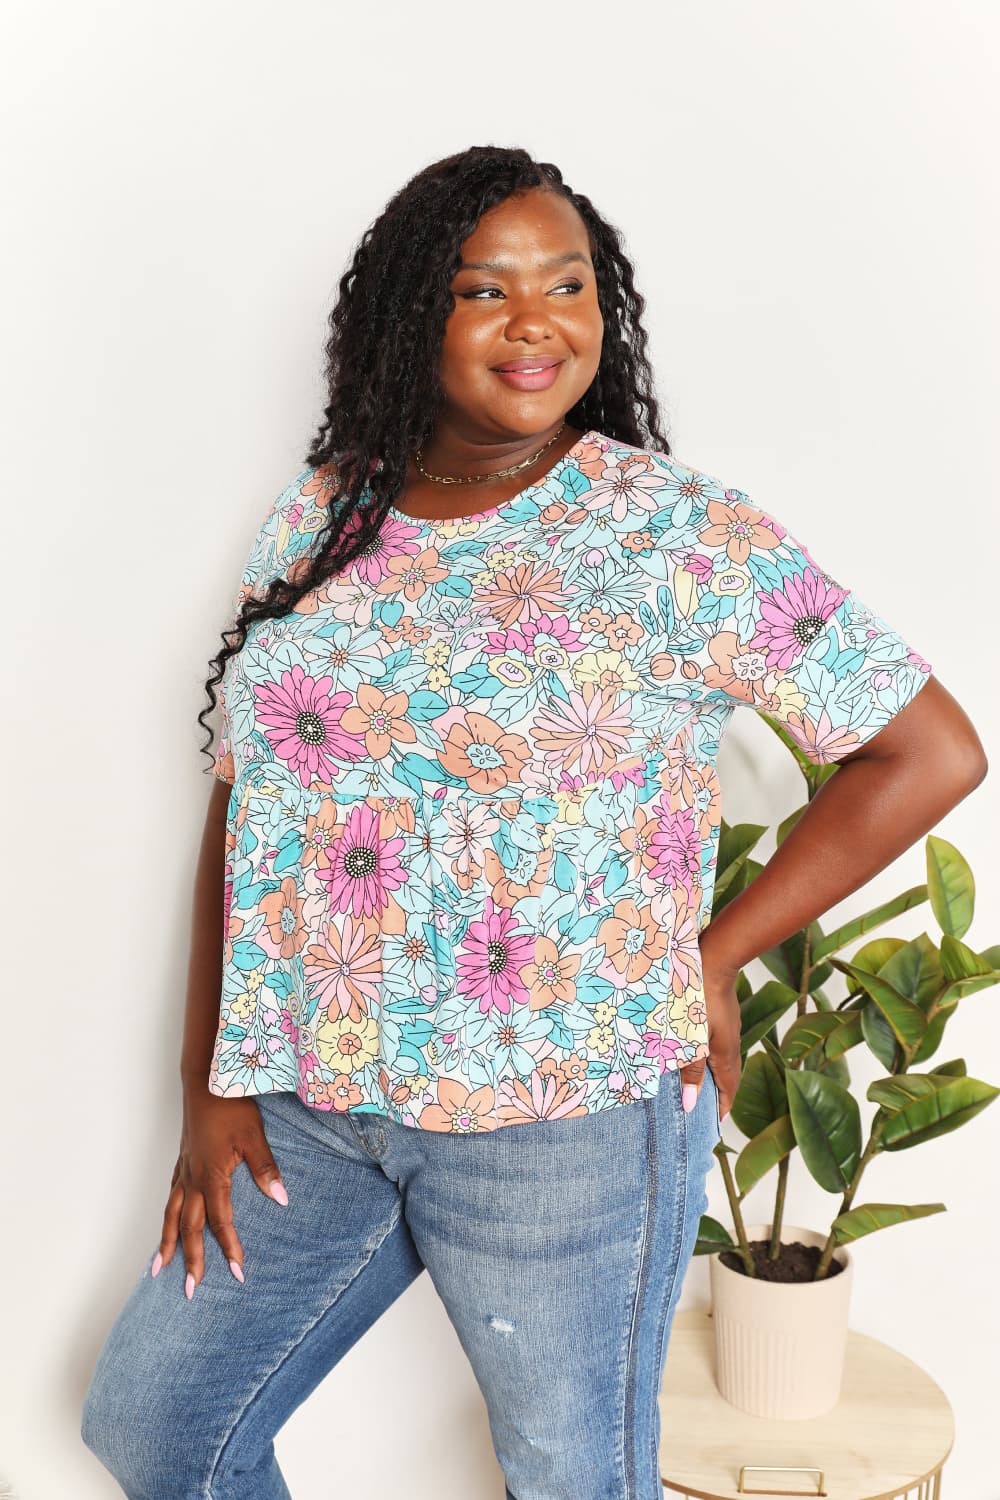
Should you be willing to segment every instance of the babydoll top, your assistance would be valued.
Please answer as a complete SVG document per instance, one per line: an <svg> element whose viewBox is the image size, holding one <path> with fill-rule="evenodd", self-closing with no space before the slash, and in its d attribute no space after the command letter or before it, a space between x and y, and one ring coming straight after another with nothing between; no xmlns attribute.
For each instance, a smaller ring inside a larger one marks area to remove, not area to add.
<svg viewBox="0 0 1000 1500"><path fill-rule="evenodd" d="M456 521L417 519L391 508L373 546L280 619L257 622L225 671L215 773L229 783L223 979L209 1090L225 1097L288 1090L316 1109L378 1113L416 1128L463 1133L569 1118L654 1097L662 1075L708 1053L708 1035L698 936L710 917L722 814L716 754L734 708L748 706L779 722L812 763L833 762L865 743L912 699L929 677L930 663L745 494L671 456L590 431L514 499ZM237 597L262 590L308 551L337 491L332 465L304 469L278 497L258 531Z"/></svg>

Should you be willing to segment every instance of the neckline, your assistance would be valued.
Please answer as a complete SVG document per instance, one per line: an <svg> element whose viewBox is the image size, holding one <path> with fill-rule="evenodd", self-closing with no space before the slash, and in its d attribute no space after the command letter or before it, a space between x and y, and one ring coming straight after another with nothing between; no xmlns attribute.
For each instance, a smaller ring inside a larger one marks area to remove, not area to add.
<svg viewBox="0 0 1000 1500"><path fill-rule="evenodd" d="M457 526L472 522L485 521L501 517L546 487L582 456L584 448L599 435L595 429L587 429L576 442L559 457L541 477L496 506L475 512L449 518L419 517L403 512L393 505L389 506L387 514L397 521L432 529Z"/></svg>

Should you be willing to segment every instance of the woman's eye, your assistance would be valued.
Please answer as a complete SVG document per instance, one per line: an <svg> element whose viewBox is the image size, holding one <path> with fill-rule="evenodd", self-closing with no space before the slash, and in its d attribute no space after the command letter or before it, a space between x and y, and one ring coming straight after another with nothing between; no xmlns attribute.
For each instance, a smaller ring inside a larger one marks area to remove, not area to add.
<svg viewBox="0 0 1000 1500"><path fill-rule="evenodd" d="M479 300L485 295L496 293L502 295L500 288L483 288L460 294L465 300ZM581 283L573 281L560 284L555 290L560 292L564 287L574 294L580 292L583 288Z"/></svg>

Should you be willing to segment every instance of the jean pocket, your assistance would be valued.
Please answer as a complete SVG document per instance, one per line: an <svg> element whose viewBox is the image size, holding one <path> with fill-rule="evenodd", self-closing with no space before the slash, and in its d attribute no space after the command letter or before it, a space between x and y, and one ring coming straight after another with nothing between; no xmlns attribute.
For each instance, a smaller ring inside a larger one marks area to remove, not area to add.
<svg viewBox="0 0 1000 1500"><path fill-rule="evenodd" d="M710 1087L713 1094L718 1138L722 1138L721 1103L717 1084L710 1064L706 1061L705 1077L702 1087Z"/></svg>

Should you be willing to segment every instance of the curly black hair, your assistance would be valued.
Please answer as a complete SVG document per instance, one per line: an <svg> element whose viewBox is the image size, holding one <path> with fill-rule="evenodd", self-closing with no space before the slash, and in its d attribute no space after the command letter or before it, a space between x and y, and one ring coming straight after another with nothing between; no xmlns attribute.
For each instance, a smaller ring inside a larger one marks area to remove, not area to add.
<svg viewBox="0 0 1000 1500"><path fill-rule="evenodd" d="M670 455L671 449L662 431L642 318L645 305L617 228L600 215L588 197L567 186L557 165L534 160L525 149L491 146L474 146L425 167L400 188L359 240L329 319L325 369L328 397L322 424L304 459L327 483L328 519L312 540L310 553L289 570L295 576L272 579L262 594L250 593L242 602L235 622L226 630L205 686L209 701L197 716L208 737L201 750L210 757L214 736L205 720L215 707L227 660L242 649L252 623L285 615L307 594L375 545L387 510L403 492L409 454L430 439L443 398L437 369L445 326L454 304L451 284L461 259L462 246L485 212L515 193L538 187L562 195L574 206L587 228L604 331L600 365L590 387L564 417L568 424Z"/></svg>

